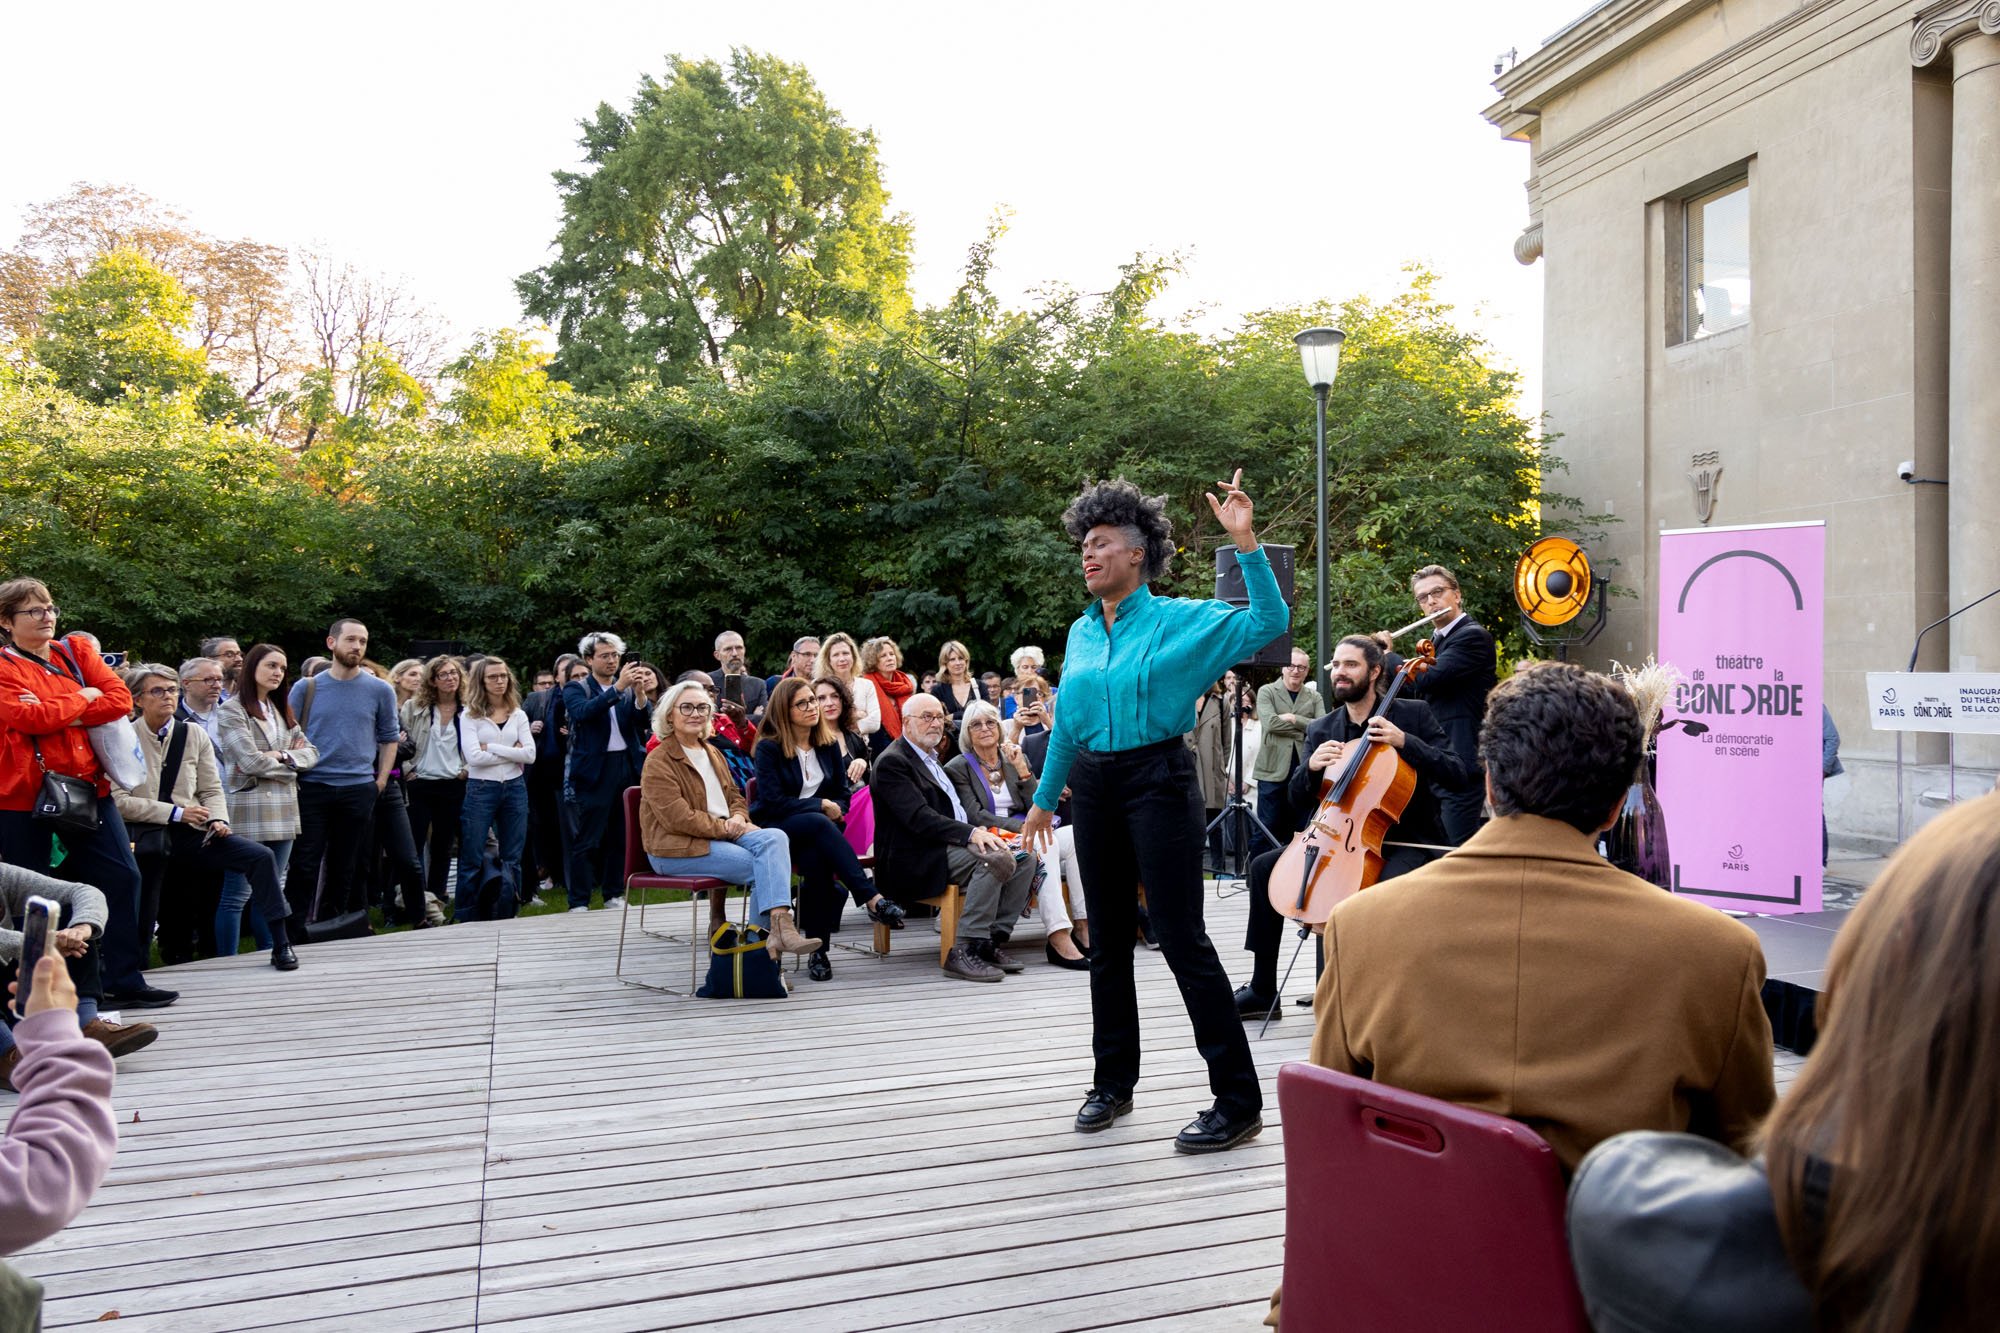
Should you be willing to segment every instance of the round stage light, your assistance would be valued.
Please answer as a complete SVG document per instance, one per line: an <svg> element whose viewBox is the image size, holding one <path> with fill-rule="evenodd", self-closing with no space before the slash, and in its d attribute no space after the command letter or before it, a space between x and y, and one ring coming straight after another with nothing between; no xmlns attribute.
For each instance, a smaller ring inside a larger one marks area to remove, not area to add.
<svg viewBox="0 0 2000 1333"><path fill-rule="evenodd" d="M1591 573L1588 555L1572 540L1560 537L1546 537L1535 542L1516 564L1515 593L1518 607L1532 623L1547 627L1561 626L1577 618L1587 604L1591 588Z"/></svg>

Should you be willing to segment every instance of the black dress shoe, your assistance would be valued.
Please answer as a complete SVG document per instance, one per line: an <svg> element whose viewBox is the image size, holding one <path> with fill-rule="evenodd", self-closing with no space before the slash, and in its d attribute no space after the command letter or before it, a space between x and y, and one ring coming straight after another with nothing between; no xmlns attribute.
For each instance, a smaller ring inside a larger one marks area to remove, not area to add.
<svg viewBox="0 0 2000 1333"><path fill-rule="evenodd" d="M107 993L103 998L103 1007L111 1009L142 1009L167 1007L178 999L178 992L150 986L144 986L132 992Z"/></svg>
<svg viewBox="0 0 2000 1333"><path fill-rule="evenodd" d="M299 965L297 954L287 938L279 938L274 944L270 958L271 966L280 971L296 970Z"/></svg>
<svg viewBox="0 0 2000 1333"><path fill-rule="evenodd" d="M1048 962L1056 967L1072 970L1087 971L1090 965L1087 957L1069 958L1057 952L1052 945L1045 943L1045 953Z"/></svg>
<svg viewBox="0 0 2000 1333"><path fill-rule="evenodd" d="M833 974L827 950L823 948L811 954L807 964L807 974L812 981L823 981L830 980Z"/></svg>
<svg viewBox="0 0 2000 1333"><path fill-rule="evenodd" d="M883 895L865 909L870 922L888 926L892 929L902 929L906 914L901 906Z"/></svg>
<svg viewBox="0 0 2000 1333"><path fill-rule="evenodd" d="M1078 1132L1093 1133L1110 1128L1118 1117L1131 1113L1133 1102L1130 1095L1121 1096L1094 1087L1087 1092L1085 1101L1076 1116L1075 1127Z"/></svg>
<svg viewBox="0 0 2000 1333"><path fill-rule="evenodd" d="M1282 1019L1283 1015L1281 1002L1275 997L1260 996L1247 984L1236 989L1234 996L1236 1011L1240 1017L1262 1021L1267 1017L1274 1021Z"/></svg>
<svg viewBox="0 0 2000 1333"><path fill-rule="evenodd" d="M1213 1107L1203 1112L1177 1135L1175 1146L1177 1152L1187 1154L1215 1153L1227 1150L1258 1135L1262 1127L1261 1118L1254 1114L1244 1118L1231 1118L1219 1109Z"/></svg>
<svg viewBox="0 0 2000 1333"><path fill-rule="evenodd" d="M1008 974L1019 974L1025 970L1025 965L1016 959L1000 950L995 942L989 939L975 942L973 949L977 956L989 964Z"/></svg>

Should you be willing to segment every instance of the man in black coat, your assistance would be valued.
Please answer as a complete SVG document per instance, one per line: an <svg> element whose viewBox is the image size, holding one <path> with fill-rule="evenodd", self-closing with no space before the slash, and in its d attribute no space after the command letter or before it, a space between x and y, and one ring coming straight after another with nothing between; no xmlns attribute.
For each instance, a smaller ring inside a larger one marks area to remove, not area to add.
<svg viewBox="0 0 2000 1333"><path fill-rule="evenodd" d="M1316 813L1325 780L1338 773L1350 746L1363 737L1394 747L1415 771L1418 782L1402 815L1383 842L1384 864L1379 883L1407 873L1437 857L1444 839L1439 792L1454 795L1473 783L1479 768L1461 761L1427 703L1407 697L1407 687L1380 717L1371 717L1390 682L1382 649L1372 638L1357 635L1340 640L1331 662L1333 710L1308 726L1304 741L1305 760L1293 771L1288 796L1294 810ZM1285 920L1269 902L1268 889L1280 852L1267 852L1252 861L1249 878L1250 913L1245 944L1255 959L1252 980L1235 992L1238 1011L1246 1017L1278 1016L1277 961Z"/></svg>
<svg viewBox="0 0 2000 1333"><path fill-rule="evenodd" d="M1420 569L1411 579L1419 610L1435 616L1440 625L1430 635L1436 655L1436 664L1410 681L1404 693L1427 702L1457 755L1473 773L1479 772L1478 739L1488 695L1497 683L1495 642L1490 632L1463 612L1459 583L1452 571L1434 564ZM1484 790L1475 782L1460 790L1438 789L1445 842L1462 845L1483 823ZM1386 651L1385 670L1392 676L1403 660L1396 652ZM1391 649L1385 635L1376 635L1385 650Z"/></svg>
<svg viewBox="0 0 2000 1333"><path fill-rule="evenodd" d="M958 883L964 896L957 938L943 965L946 974L965 980L995 982L1023 967L999 950L994 940L996 926L1011 926L1023 913L1036 879L1037 863L1032 853L1018 858L1012 845L989 829L973 827L935 752L944 735L946 714L941 701L921 692L904 701L904 735L886 747L875 765L870 783L876 822L875 858L877 883L884 893L904 906L943 893L949 883Z"/></svg>

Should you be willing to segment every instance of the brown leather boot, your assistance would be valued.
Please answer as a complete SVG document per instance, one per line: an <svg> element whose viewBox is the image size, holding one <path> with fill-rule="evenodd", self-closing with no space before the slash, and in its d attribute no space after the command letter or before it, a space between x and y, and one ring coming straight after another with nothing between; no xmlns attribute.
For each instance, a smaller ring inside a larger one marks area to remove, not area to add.
<svg viewBox="0 0 2000 1333"><path fill-rule="evenodd" d="M99 1017L94 1019L82 1029L82 1034L103 1044L115 1058L147 1047L157 1039L158 1031L154 1026L144 1023L116 1024Z"/></svg>
<svg viewBox="0 0 2000 1333"><path fill-rule="evenodd" d="M771 929L767 948L774 959L785 953L804 955L814 953L823 946L820 939L802 936L794 926L790 909L774 908L771 913Z"/></svg>

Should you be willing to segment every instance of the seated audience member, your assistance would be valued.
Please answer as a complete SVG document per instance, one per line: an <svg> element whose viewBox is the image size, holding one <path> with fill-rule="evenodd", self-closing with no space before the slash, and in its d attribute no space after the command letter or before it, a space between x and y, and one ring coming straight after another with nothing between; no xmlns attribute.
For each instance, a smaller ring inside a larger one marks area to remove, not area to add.
<svg viewBox="0 0 2000 1333"><path fill-rule="evenodd" d="M54 940L54 952L63 959L67 976L78 997L74 1004L83 1035L104 1045L115 1058L146 1047L156 1039L158 1030L146 1023L117 1024L100 1017L101 982L98 949L109 916L105 896L87 884L62 880L0 863L0 979L13 978L19 965L23 939L20 929L29 896L45 897L59 904L61 916ZM0 1011L0 1085L15 1088L11 1076L22 1055L8 1026L16 1021L11 1010Z"/></svg>
<svg viewBox="0 0 2000 1333"><path fill-rule="evenodd" d="M1006 720L1008 739L1016 741L1048 730L1053 694L1043 678L1030 669L1016 679L1013 698L1015 707Z"/></svg>
<svg viewBox="0 0 2000 1333"><path fill-rule="evenodd" d="M861 666L866 680L873 688L881 708L881 728L870 741L878 754L901 733L903 704L918 691L914 677L900 669L901 657L899 644L886 636L879 636L865 641L861 650Z"/></svg>
<svg viewBox="0 0 2000 1333"><path fill-rule="evenodd" d="M974 825L1019 833L1032 798L1036 774L1017 744L1004 741L997 708L976 699L965 710L960 733L960 753L945 766ZM1040 865L1039 910L1046 934L1045 953L1050 963L1074 970L1087 970L1088 964L1073 937L1073 922L1063 900L1061 871L1067 865L1077 892L1073 905L1077 913L1084 911L1080 880L1075 875L1074 831L1066 824L1057 830L1048 856ZM1003 945L1012 933L1012 922L995 922L994 943ZM1074 925L1084 924L1079 914Z"/></svg>
<svg viewBox="0 0 2000 1333"><path fill-rule="evenodd" d="M1811 1056L1759 1135L1763 1161L1746 1161L1702 1138L1654 1132L1619 1135L1594 1148L1578 1170L1571 1192L1569 1238L1589 1316L1602 1333L1676 1328L1708 1330L1919 1330L1964 1333L1991 1328L2000 1305L2000 1208L1992 1188L2000 1169L2000 796L1990 795L1950 808L1914 835L1866 894L1833 941Z"/></svg>
<svg viewBox="0 0 2000 1333"><path fill-rule="evenodd" d="M852 637L843 632L835 632L824 639L814 670L815 679L830 677L839 680L850 697L853 711L853 730L872 746L881 726L881 701L873 685L863 673L861 651Z"/></svg>
<svg viewBox="0 0 2000 1333"><path fill-rule="evenodd" d="M721 699L732 704L740 704L752 729L760 722L764 713L766 690L764 678L749 673L746 664L746 650L742 635L730 629L718 635L714 643L714 655L719 664L718 669L708 674Z"/></svg>
<svg viewBox="0 0 2000 1333"><path fill-rule="evenodd" d="M904 735L886 747L876 763L871 787L876 819L876 882L904 904L943 894L950 883L959 884L964 895L957 939L942 967L947 974L968 981L999 982L1005 973L1022 971L1022 965L997 949L993 937L996 924L1016 922L1024 910L1034 883L1035 860L986 828L976 827L937 757L946 719L943 705L927 694L906 699L902 720L907 724Z"/></svg>
<svg viewBox="0 0 2000 1333"><path fill-rule="evenodd" d="M31 977L12 983L10 994L23 983L30 986L23 1017L13 1029L15 1060L10 1076L21 1095L0 1142L0 1253L12 1254L50 1238L81 1213L108 1168L118 1142L110 1097L114 1078L112 1057L99 1042L86 1039L79 1027L77 994L58 956L45 954ZM39 1327L39 1318L22 1326Z"/></svg>
<svg viewBox="0 0 2000 1333"><path fill-rule="evenodd" d="M678 681L700 685L714 711L708 742L722 753L739 788L745 786L755 775L754 753L756 729L749 721L742 705L723 700L709 673L691 670L682 674ZM662 738L656 736L646 746L650 751Z"/></svg>
<svg viewBox="0 0 2000 1333"><path fill-rule="evenodd" d="M1061 903L1060 886L1066 882L1071 892L1070 906L1080 913L1085 909L1085 892L1075 845L1075 833L1070 803L1071 789L1066 786L1061 791L1054 814L1058 823L1053 834L1055 859L1044 861L1042 894L1056 888ZM1021 740L1021 752L1036 780L1030 788L1038 787L1051 739L1051 730L1046 729ZM1089 924L1084 916L1076 915L1070 925L1072 939L1079 952L1087 956L1092 948ZM1138 913L1138 923L1148 947L1157 949L1159 945L1148 914L1142 906ZM1044 922L1050 921L1044 909ZM1051 712L1055 701L1049 700ZM1060 966L1072 966L1064 961Z"/></svg>
<svg viewBox="0 0 2000 1333"><path fill-rule="evenodd" d="M642 842L655 873L666 875L705 875L751 888L751 910L769 931L768 950L774 958L784 953L812 954L824 941L800 935L794 926L791 909L791 858L786 835L778 830L758 827L750 820L745 799L720 751L707 741L715 711L703 686L686 680L667 689L652 717L658 744L645 758L640 781Z"/></svg>
<svg viewBox="0 0 2000 1333"><path fill-rule="evenodd" d="M236 835L231 826L216 755L204 730L174 717L178 694L173 673L164 666L149 663L134 670L132 678L140 709L137 728L148 771L145 781L133 788L112 787L118 809L137 849L142 875L139 939L142 949L149 939L156 916L161 920L163 958L185 962L197 933L206 936L215 911L211 906L207 921L197 921L189 873L238 872L249 882L252 899L275 934L270 964L282 972L299 965L292 944L277 924L290 915L271 850L252 838Z"/></svg>
<svg viewBox="0 0 2000 1333"><path fill-rule="evenodd" d="M220 709L221 753L232 775L225 784L237 833L270 849L280 884L287 873L292 846L300 827L297 776L315 766L319 755L291 715L285 685L286 659L282 650L271 644L256 644L246 655L239 673L237 691ZM241 873L231 871L224 876L215 921L216 953L234 957L240 944L244 917L251 900L251 884ZM248 914L259 948L273 947L273 935L260 910L252 908Z"/></svg>
<svg viewBox="0 0 2000 1333"><path fill-rule="evenodd" d="M1316 1064L1519 1120L1549 1142L1566 1172L1606 1137L1634 1129L1690 1131L1725 1145L1745 1140L1773 1104L1772 1037L1760 996L1766 968L1757 935L1717 910L1667 893L1606 863L1595 851L1595 836L1613 823L1643 750L1637 709L1621 686L1571 663L1544 663L1514 675L1491 692L1478 744L1494 818L1455 852L1340 903L1325 926L1325 969L1317 990L1311 1059Z"/></svg>
<svg viewBox="0 0 2000 1333"><path fill-rule="evenodd" d="M852 698L845 684L835 678L823 677L813 682L813 689L823 718L834 733L849 788L858 788L867 784L872 762L866 741L852 726Z"/></svg>
<svg viewBox="0 0 2000 1333"><path fill-rule="evenodd" d="M840 828L852 796L834 730L823 719L812 685L795 678L782 680L770 696L755 751L757 796L748 813L761 828L781 830L789 840L792 864L800 875L799 904L801 927L809 937L826 940L839 929L844 902L842 888L866 909L870 920L892 926L902 923L903 910L875 889ZM808 972L813 980L829 980L833 972L824 943L809 957Z"/></svg>
<svg viewBox="0 0 2000 1333"><path fill-rule="evenodd" d="M980 686L970 667L969 652L963 643L953 639L941 646L935 682L923 688L941 701L947 711L948 737L960 731L967 706L981 698Z"/></svg>

